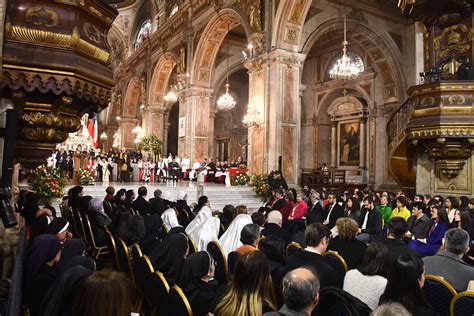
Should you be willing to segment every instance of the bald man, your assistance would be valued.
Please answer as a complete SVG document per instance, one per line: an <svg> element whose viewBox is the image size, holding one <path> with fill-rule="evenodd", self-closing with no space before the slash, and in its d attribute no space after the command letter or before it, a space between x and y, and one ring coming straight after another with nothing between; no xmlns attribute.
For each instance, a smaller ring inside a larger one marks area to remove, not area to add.
<svg viewBox="0 0 474 316"><path fill-rule="evenodd" d="M284 299L284 304L278 312L269 312L264 314L264 316L289 315L310 316L313 310L317 306L319 299L319 293L320 285L316 274L311 267L302 267L291 271L286 274L282 281L283 287L282 291Z"/></svg>

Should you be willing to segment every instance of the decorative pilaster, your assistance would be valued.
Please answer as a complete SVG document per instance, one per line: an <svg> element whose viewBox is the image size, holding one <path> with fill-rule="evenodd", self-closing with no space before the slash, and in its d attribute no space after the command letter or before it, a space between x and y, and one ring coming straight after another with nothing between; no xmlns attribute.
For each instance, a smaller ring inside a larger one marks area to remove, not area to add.
<svg viewBox="0 0 474 316"><path fill-rule="evenodd" d="M210 146L212 142L210 134L213 130L213 126L211 128L211 121L213 125L213 120L211 117L211 106L210 101L213 90L194 86L181 90L178 95L180 104L179 111L179 115L180 119L184 117L186 122L185 127L185 136L179 137L178 144L178 152L180 156L188 155L192 161L199 160L210 157Z"/></svg>
<svg viewBox="0 0 474 316"><path fill-rule="evenodd" d="M335 121L331 122L331 168L336 168L337 166L337 124L339 124Z"/></svg>
<svg viewBox="0 0 474 316"><path fill-rule="evenodd" d="M365 117L361 117L359 120L360 139L359 152L359 168L361 169L365 169L366 165L365 166L366 156L365 142L366 136Z"/></svg>

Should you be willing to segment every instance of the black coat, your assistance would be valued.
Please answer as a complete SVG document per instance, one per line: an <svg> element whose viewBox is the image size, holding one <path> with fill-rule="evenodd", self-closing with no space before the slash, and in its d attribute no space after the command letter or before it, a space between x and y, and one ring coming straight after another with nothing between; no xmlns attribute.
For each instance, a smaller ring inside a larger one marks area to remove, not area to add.
<svg viewBox="0 0 474 316"><path fill-rule="evenodd" d="M417 251L411 248L401 240L399 239L395 239L383 238L383 239L379 241L379 243L385 246L386 246L389 251L390 257L391 262L395 262L400 255L405 254L406 254L414 256L419 256L419 255Z"/></svg>
<svg viewBox="0 0 474 316"><path fill-rule="evenodd" d="M104 226L106 226L110 225L111 221L109 217L104 214L97 212L93 212L95 213L92 213L90 218L91 222L91 227L93 231L95 240L97 246L107 246L107 235Z"/></svg>
<svg viewBox="0 0 474 316"><path fill-rule="evenodd" d="M273 203L272 210L278 210L278 211L286 204L286 200L284 198L280 198L279 200L275 202L275 203L274 205Z"/></svg>
<svg viewBox="0 0 474 316"><path fill-rule="evenodd" d="M152 209L152 213L155 213L160 215L161 216L162 214L166 209L165 205L162 199L160 198L151 198L149 201L151 205Z"/></svg>
<svg viewBox="0 0 474 316"><path fill-rule="evenodd" d="M145 199L143 197L139 196L139 197L135 199L135 200L132 204L132 208L140 213L142 216L153 213L152 205Z"/></svg>
<svg viewBox="0 0 474 316"><path fill-rule="evenodd" d="M341 239L340 236L335 236L337 237L331 239L327 250L332 250L338 252L343 258L346 262L348 266L349 270L358 268L362 262L364 257L367 246L362 242L356 239L350 240Z"/></svg>
<svg viewBox="0 0 474 316"><path fill-rule="evenodd" d="M320 281L321 288L329 286L333 286L340 287L337 275L333 268L326 262L324 257L319 254L300 249L288 258L285 268L285 274L290 271L303 266L307 266L314 267L318 273L318 277Z"/></svg>
<svg viewBox="0 0 474 316"><path fill-rule="evenodd" d="M338 203L335 203L331 212L329 216L329 224L327 224L328 229L332 229L335 225L336 222L338 218L344 217L344 207ZM325 221L330 211L330 205L327 205L324 210L323 216L324 220Z"/></svg>
<svg viewBox="0 0 474 316"><path fill-rule="evenodd" d="M289 244L292 240L290 233L276 224L272 223L268 223L264 225L264 229L262 230L261 235L266 237L271 235L280 237L283 241L284 240L285 244Z"/></svg>
<svg viewBox="0 0 474 316"><path fill-rule="evenodd" d="M376 241L381 239L383 231L382 225L383 221L382 216L375 208L369 212L366 228L362 230L362 226L367 212L367 209L364 208L361 213L358 224L361 229L361 233L366 233L370 235L370 241Z"/></svg>

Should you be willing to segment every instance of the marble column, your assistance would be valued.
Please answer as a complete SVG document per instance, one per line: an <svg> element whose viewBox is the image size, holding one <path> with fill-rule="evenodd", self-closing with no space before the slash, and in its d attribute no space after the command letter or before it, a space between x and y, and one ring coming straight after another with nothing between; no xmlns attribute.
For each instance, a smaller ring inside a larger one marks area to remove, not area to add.
<svg viewBox="0 0 474 316"><path fill-rule="evenodd" d="M155 135L163 141L165 137L164 130L164 120L165 106L158 104L150 104L146 109L146 116L143 121L145 120L146 128L144 129L145 135Z"/></svg>
<svg viewBox="0 0 474 316"><path fill-rule="evenodd" d="M266 67L268 68L265 74L265 101L266 111L265 115L267 143L265 149L267 152L267 158L265 162L265 171L267 172L278 168L279 157L282 156L282 172L288 183L297 183L299 174L300 154L299 150L300 145L301 127L301 109L299 93L300 76L305 55L296 53L281 49L276 49L266 55L267 60Z"/></svg>
<svg viewBox="0 0 474 316"><path fill-rule="evenodd" d="M121 142L122 148L124 148L128 150L132 150L135 149L135 143L134 143L136 136L132 131L136 126L138 123L138 119L134 118L122 118L120 121L119 125L121 133Z"/></svg>
<svg viewBox="0 0 474 316"><path fill-rule="evenodd" d="M365 163L366 157L365 140L366 136L365 129L365 122L366 118L362 116L359 120L360 125L359 126L360 136L359 155L359 168L361 169L365 169L366 165Z"/></svg>
<svg viewBox="0 0 474 316"><path fill-rule="evenodd" d="M338 122L334 121L332 122L331 123L331 168L336 168L337 166L337 126Z"/></svg>
<svg viewBox="0 0 474 316"><path fill-rule="evenodd" d="M190 87L180 91L178 94L180 104L179 111L179 118L185 117L185 135L178 140L178 152L181 157L188 155L193 163L196 160L202 160L209 157L210 152L209 147L213 140L213 126L210 125L215 121L211 117L211 106L210 101L213 90L194 86Z"/></svg>

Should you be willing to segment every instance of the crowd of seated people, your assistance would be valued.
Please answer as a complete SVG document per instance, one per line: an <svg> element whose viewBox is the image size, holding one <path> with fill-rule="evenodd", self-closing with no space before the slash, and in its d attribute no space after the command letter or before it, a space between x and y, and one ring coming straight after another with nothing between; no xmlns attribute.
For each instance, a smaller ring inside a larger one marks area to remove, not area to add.
<svg viewBox="0 0 474 316"><path fill-rule="evenodd" d="M406 196L402 193L368 192L284 191L281 187L272 191L271 198L259 212L250 215L244 205L226 205L223 210L213 210L209 197L201 196L196 204L188 205L186 193L181 191L174 199L169 193L156 190L150 199L146 187L140 187L137 193L108 187L103 199L84 196L82 186L70 189L68 200L69 212L64 212L62 217L53 217L30 195L21 212L27 220L29 237L24 289L26 305L32 315L130 315L131 311L148 314L147 303L137 305L135 295L146 295L147 290L120 273L111 271L113 258L109 243L110 233L116 241L122 240L130 252L138 245L142 255L148 258L153 270L161 273L169 286L181 288L195 315L285 315L328 315L327 306L344 299L348 305L359 310L359 314L387 315L384 311L398 311L398 315L437 315L423 295L424 274L439 275L458 291L466 291L470 280L474 280L474 255L469 248L474 236L474 199L461 202L453 197ZM89 219L96 245L109 248L108 263L93 259L81 236L71 232L77 218L74 214ZM218 245L220 256L209 249L211 244ZM223 264L227 266L227 276L222 279Z"/></svg>

